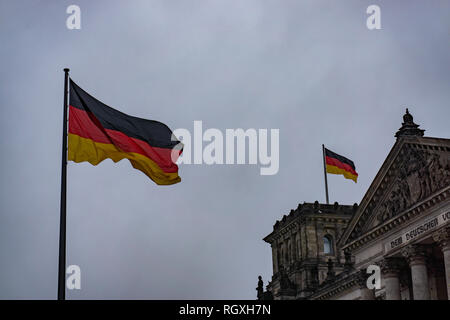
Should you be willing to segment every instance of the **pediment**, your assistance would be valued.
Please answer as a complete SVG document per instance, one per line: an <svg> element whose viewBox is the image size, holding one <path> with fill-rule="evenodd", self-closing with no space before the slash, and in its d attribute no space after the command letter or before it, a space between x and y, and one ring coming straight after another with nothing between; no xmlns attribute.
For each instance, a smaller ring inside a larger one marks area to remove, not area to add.
<svg viewBox="0 0 450 320"><path fill-rule="evenodd" d="M341 240L343 244L349 243L362 236L369 231L380 226L385 222L407 210L436 192L450 185L450 139L444 139L421 137L406 137L398 140L389 154L360 204L358 210L350 222Z"/></svg>

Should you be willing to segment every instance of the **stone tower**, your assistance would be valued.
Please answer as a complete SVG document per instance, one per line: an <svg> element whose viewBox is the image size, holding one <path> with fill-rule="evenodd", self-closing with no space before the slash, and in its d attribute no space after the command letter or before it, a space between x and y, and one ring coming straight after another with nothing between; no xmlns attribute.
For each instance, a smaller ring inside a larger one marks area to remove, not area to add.
<svg viewBox="0 0 450 320"><path fill-rule="evenodd" d="M266 288L271 291L274 299L299 299L306 298L313 293L320 284L327 280L327 274L331 276L342 271L345 266L345 260L340 248L336 245L338 240L343 233L349 220L357 209L357 205L340 205L336 202L332 204L321 204L317 201L313 203L299 204L297 208L275 223L273 231L263 239L270 244L272 249L273 273L272 280Z"/></svg>

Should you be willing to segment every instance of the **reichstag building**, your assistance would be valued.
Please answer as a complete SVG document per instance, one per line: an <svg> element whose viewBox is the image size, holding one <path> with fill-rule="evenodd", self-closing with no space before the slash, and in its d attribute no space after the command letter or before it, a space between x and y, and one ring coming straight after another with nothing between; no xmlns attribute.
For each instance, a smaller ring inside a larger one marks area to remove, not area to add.
<svg viewBox="0 0 450 320"><path fill-rule="evenodd" d="M316 300L371 300L375 299L396 300L448 300L450 294L450 139L426 137L407 109L401 128L395 133L396 141L359 205L323 204L318 202L301 204L274 224L273 231L263 239L272 249L273 276L265 288L260 276L257 289L258 299L295 300L307 299ZM381 285L376 288L368 288L367 280L370 275L366 268L374 265L379 267Z"/></svg>

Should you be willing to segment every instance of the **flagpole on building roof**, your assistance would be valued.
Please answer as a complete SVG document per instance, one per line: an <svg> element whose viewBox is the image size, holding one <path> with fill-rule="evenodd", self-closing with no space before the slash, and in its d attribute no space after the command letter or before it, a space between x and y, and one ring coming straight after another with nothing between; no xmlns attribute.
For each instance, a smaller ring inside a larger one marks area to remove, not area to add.
<svg viewBox="0 0 450 320"><path fill-rule="evenodd" d="M58 282L58 300L65 300L65 280L66 258L66 188L67 166L67 120L68 98L69 72L69 68L64 68L64 95L63 118L62 150L61 183L60 217L60 225L59 248Z"/></svg>
<svg viewBox="0 0 450 320"><path fill-rule="evenodd" d="M326 163L326 156L324 144L322 144L323 157L324 173L325 182L326 200L326 204L329 204L328 185L327 180Z"/></svg>

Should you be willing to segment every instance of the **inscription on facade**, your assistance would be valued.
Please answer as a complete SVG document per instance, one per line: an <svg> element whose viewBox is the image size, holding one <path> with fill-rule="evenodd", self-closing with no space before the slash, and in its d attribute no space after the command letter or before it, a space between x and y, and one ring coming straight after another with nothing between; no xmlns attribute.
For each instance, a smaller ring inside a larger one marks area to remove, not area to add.
<svg viewBox="0 0 450 320"><path fill-rule="evenodd" d="M450 221L450 211L445 213L441 214L419 225L417 225L400 236L395 237L395 238L390 240L386 245L386 251L392 250L398 247L403 244L413 240L416 238L437 228L437 227L447 223Z"/></svg>

